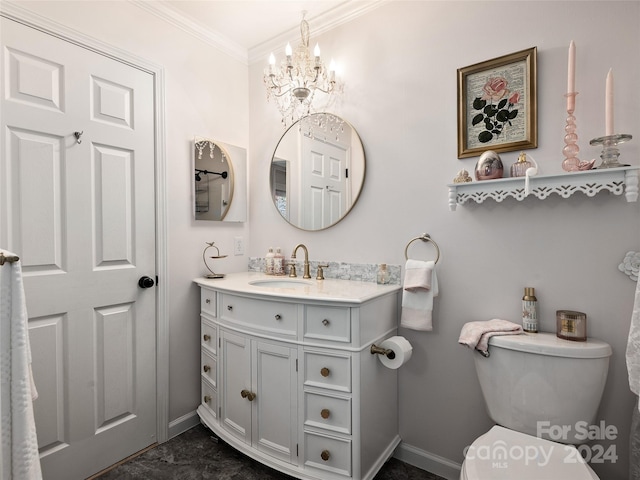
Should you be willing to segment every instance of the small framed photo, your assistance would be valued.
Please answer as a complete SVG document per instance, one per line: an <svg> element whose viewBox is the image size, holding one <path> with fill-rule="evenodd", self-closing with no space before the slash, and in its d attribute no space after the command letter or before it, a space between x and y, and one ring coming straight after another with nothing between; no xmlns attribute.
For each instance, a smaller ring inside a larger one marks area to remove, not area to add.
<svg viewBox="0 0 640 480"><path fill-rule="evenodd" d="M487 150L501 152L537 148L537 98L536 83L537 47L528 49L462 68L457 70L458 114L458 158L476 157Z"/></svg>

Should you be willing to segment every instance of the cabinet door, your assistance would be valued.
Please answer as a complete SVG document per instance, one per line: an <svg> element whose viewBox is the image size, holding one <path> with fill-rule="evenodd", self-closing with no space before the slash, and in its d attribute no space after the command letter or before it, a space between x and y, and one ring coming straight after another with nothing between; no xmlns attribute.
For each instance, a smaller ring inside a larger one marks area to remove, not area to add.
<svg viewBox="0 0 640 480"><path fill-rule="evenodd" d="M253 446L262 452L290 463L297 463L297 361L297 349L280 344L271 343L254 340L253 357L254 390L257 394L254 402L253 437Z"/></svg>
<svg viewBox="0 0 640 480"><path fill-rule="evenodd" d="M251 426L252 396L247 394L252 392L251 375L250 369L251 365L250 339L221 330L220 332L221 344L220 355L221 365L219 393L221 398L221 419L223 427L230 433L246 443L251 443Z"/></svg>

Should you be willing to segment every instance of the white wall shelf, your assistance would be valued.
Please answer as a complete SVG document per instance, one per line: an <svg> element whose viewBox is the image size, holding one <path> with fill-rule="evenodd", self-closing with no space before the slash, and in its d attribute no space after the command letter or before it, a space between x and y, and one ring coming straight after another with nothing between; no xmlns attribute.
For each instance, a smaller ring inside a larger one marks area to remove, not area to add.
<svg viewBox="0 0 640 480"><path fill-rule="evenodd" d="M567 173L530 177L530 195L542 200L555 193L566 199L578 191L590 197L594 196L601 191L608 191L616 195L625 194L627 202L634 202L638 201L640 167L633 166ZM448 184L449 192L449 209L455 212L457 205L462 205L469 201L481 203L486 199L493 199L499 203L507 197L512 197L519 201L527 197L525 193L525 177L513 177L500 179Z"/></svg>

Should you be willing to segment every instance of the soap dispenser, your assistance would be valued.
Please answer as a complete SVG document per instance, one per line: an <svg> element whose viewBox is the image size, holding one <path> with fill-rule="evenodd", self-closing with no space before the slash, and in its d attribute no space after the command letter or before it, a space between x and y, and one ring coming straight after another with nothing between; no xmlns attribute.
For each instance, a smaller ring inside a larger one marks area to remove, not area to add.
<svg viewBox="0 0 640 480"><path fill-rule="evenodd" d="M274 256L273 249L271 246L268 250L268 252L265 256L265 273L268 275L274 275Z"/></svg>
<svg viewBox="0 0 640 480"><path fill-rule="evenodd" d="M538 333L537 299L535 295L535 289L531 287L525 287L522 302L522 315L523 331L531 333Z"/></svg>
<svg viewBox="0 0 640 480"><path fill-rule="evenodd" d="M284 256L281 251L280 247L277 247L274 256L274 275L284 275L285 273L285 268Z"/></svg>

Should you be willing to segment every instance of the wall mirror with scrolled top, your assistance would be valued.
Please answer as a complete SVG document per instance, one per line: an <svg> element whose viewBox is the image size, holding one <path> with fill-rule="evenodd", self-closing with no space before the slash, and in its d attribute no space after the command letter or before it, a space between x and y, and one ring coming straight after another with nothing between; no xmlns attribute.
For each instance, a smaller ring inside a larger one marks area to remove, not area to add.
<svg viewBox="0 0 640 480"><path fill-rule="evenodd" d="M285 132L277 145L272 158L270 173L270 185L272 198L276 208L283 218L292 225L300 229L313 231L325 229L334 225L344 218L354 206L363 186L365 174L365 159L364 150L359 136L351 124L336 115L325 113L316 113L304 117L295 123Z"/></svg>
<svg viewBox="0 0 640 480"><path fill-rule="evenodd" d="M224 221L239 222L246 221L246 150L242 148L228 145L205 138L197 137L194 140L193 155L194 174L193 179L194 212L196 220Z"/></svg>

